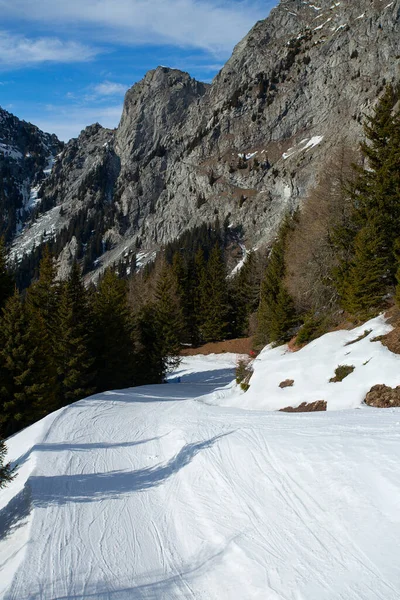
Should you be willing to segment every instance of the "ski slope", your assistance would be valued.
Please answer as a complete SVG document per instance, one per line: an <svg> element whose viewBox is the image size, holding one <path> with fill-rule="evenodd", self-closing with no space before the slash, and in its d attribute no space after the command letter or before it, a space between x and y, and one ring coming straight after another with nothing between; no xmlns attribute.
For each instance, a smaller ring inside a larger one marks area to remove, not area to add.
<svg viewBox="0 0 400 600"><path fill-rule="evenodd" d="M400 564L397 557L400 537L400 410L355 409L311 414L289 414L214 405L219 401L238 405L238 397L249 404L252 394L239 394L232 383L235 355L187 358L169 384L99 394L64 408L8 440L9 455L21 465L17 479L0 494L0 598L10 600L181 600L398 600L400 596ZM253 399L258 402L260 392L256 385ZM259 362L259 369L265 368L266 359Z"/></svg>

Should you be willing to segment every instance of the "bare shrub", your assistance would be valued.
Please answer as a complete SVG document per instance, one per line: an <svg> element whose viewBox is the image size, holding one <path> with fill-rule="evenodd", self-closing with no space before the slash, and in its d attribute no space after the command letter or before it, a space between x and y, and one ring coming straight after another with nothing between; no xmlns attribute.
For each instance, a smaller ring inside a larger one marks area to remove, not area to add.
<svg viewBox="0 0 400 600"><path fill-rule="evenodd" d="M336 263L336 255L332 240L332 234L335 227L348 219L349 203L346 192L346 184L353 177L354 172L351 166L356 157L355 152L343 146L331 159L320 174L317 184L310 192L302 206L298 218L298 224L292 234L288 237L285 257L286 265L286 286L295 303L296 308L300 313L317 312L335 307L337 300L337 293L332 283L331 276L332 270Z"/></svg>

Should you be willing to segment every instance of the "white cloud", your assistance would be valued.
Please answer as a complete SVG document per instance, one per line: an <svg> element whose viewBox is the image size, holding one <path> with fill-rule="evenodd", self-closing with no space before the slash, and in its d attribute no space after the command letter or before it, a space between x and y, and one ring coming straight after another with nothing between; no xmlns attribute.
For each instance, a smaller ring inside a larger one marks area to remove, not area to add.
<svg viewBox="0 0 400 600"><path fill-rule="evenodd" d="M93 87L96 96L120 96L125 94L128 88L129 87L122 84L108 81L105 81Z"/></svg>
<svg viewBox="0 0 400 600"><path fill-rule="evenodd" d="M257 19L266 17L271 7L276 4L276 0L243 0L236 2L229 0L133 0L76 0L57 2L53 0L42 0L35 2L31 0L0 0L0 12L3 18L18 17L22 20L38 21L52 26L72 29L76 26L85 28L85 35L90 35L94 38L112 41L130 45L159 44L170 44L186 47L193 47L205 49L219 55L227 53L247 32Z"/></svg>
<svg viewBox="0 0 400 600"><path fill-rule="evenodd" d="M84 62L92 59L98 53L93 49L80 43L72 41L62 41L56 38L44 37L34 39L25 37L20 35L14 35L4 31L0 31L0 69L14 68L22 66L39 64L47 62L60 63L65 63Z"/></svg>

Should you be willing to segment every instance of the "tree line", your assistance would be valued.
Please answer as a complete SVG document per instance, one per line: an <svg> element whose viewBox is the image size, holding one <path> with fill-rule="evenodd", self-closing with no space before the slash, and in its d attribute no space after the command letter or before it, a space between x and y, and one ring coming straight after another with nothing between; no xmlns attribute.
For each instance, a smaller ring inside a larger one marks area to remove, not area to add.
<svg viewBox="0 0 400 600"><path fill-rule="evenodd" d="M168 369L170 347L162 341L157 325L145 310L133 315L128 303L127 283L118 277L112 269L107 270L96 287L85 288L79 264L74 262L68 280L61 282L57 280L54 259L48 251L44 252L38 279L21 295L15 287L6 266L4 244L0 250L0 423L3 435L10 435L59 408L89 395L107 390L162 381Z"/></svg>

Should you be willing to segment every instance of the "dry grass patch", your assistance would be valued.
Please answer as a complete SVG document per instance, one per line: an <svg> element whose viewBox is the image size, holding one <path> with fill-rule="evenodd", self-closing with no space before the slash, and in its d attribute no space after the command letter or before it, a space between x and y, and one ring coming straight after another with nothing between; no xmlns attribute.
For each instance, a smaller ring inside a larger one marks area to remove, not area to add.
<svg viewBox="0 0 400 600"><path fill-rule="evenodd" d="M335 373L335 377L331 378L329 381L332 383L340 382L342 381L356 369L353 365L340 365L336 368Z"/></svg>
<svg viewBox="0 0 400 600"><path fill-rule="evenodd" d="M242 338L231 340L227 340L222 342L208 343L202 346L195 348L186 348L181 351L181 356L192 356L200 354L204 355L228 353L232 353L244 355L251 355L253 348L253 336L248 338Z"/></svg>

